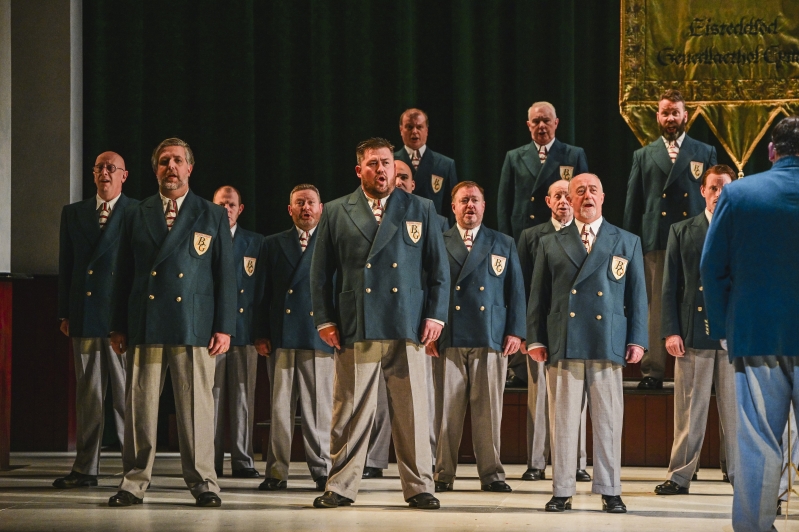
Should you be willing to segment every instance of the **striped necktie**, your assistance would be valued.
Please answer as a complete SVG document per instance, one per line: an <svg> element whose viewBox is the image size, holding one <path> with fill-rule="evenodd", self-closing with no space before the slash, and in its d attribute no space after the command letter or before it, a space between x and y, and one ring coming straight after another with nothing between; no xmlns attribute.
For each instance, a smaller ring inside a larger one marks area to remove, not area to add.
<svg viewBox="0 0 799 532"><path fill-rule="evenodd" d="M101 205L99 215L99 221L100 229L103 230L110 214L110 210L109 206L107 202L103 202Z"/></svg>
<svg viewBox="0 0 799 532"><path fill-rule="evenodd" d="M414 170L418 170L418 168L420 161L420 157L419 152L418 150L414 150L412 155L411 160Z"/></svg>
<svg viewBox="0 0 799 532"><path fill-rule="evenodd" d="M309 239L309 233L306 231L302 231L302 232L299 238L300 243L302 251L303 253L307 248L307 247Z"/></svg>
<svg viewBox="0 0 799 532"><path fill-rule="evenodd" d="M667 146L667 150L670 157L672 163L675 163L677 157L679 153L679 147L677 144L676 140L674 141L669 141Z"/></svg>
<svg viewBox="0 0 799 532"><path fill-rule="evenodd" d="M378 227L381 223L383 214L383 208L380 200L374 199L376 200L372 200L372 210L376 220Z"/></svg>
<svg viewBox="0 0 799 532"><path fill-rule="evenodd" d="M168 202L168 206L165 215L167 228L171 231L175 221L177 214L177 204L176 200L169 199Z"/></svg>
<svg viewBox="0 0 799 532"><path fill-rule="evenodd" d="M465 230L463 238L467 251L471 251L473 243L473 238L470 229Z"/></svg>
<svg viewBox="0 0 799 532"><path fill-rule="evenodd" d="M546 146L542 146L539 150L539 158L541 163L544 164L547 158L548 152Z"/></svg>
<svg viewBox="0 0 799 532"><path fill-rule="evenodd" d="M590 253L591 249L591 242L590 236L591 236L589 224L584 224L583 229L581 235L581 239L583 243L587 253Z"/></svg>

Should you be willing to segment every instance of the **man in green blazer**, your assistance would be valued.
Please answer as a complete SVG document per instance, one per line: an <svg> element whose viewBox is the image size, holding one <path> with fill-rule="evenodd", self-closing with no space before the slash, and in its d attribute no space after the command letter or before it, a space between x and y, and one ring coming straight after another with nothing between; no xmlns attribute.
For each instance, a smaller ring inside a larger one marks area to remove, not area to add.
<svg viewBox="0 0 799 532"><path fill-rule="evenodd" d="M159 398L162 383L169 367L174 390L183 477L199 507L219 507L221 503L214 465L214 356L228 351L231 336L236 331L236 277L232 260L232 238L225 209L199 197L189 190L189 178L194 165L193 152L183 140L171 138L163 141L154 151L151 162L159 184L159 193L126 210L116 270L111 319L111 345L119 354L131 346L128 356L125 432L123 455L124 474L117 494L109 499L109 506L118 507L140 504L150 483L155 453Z"/></svg>

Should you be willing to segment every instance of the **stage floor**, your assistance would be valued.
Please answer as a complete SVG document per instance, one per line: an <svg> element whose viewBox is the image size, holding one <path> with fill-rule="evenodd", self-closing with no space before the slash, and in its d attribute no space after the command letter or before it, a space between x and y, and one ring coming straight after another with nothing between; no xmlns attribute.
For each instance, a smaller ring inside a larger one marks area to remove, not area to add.
<svg viewBox="0 0 799 532"><path fill-rule="evenodd" d="M626 530L640 532L651 530L676 530L683 532L706 530L731 530L730 519L732 492L730 485L722 482L720 470L702 470L689 495L668 497L654 495L653 488L664 480L665 468L623 468L623 498L628 508L626 515L611 515L601 512L601 497L591 493L590 483L579 483L573 510L562 514L545 513L542 508L551 496L551 481L525 482L518 479L525 469L522 465L507 466L508 482L514 490L510 495L481 492L474 465L461 465L454 492L439 494L442 506L439 511L422 511L408 508L402 498L396 465L390 465L385 479L363 480L358 499L353 507L334 510L313 509L312 501L317 496L306 467L301 463L292 463L288 490L274 493L256 491L261 479L245 480L222 477L221 481L223 506L219 509L197 509L181 477L179 455L163 453L156 459L153 481L142 506L120 509L106 507L107 499L116 492L121 470L119 454L103 455L99 487L74 490L57 490L50 485L55 478L69 472L73 457L66 454L12 454L12 471L0 472L0 531L153 531L186 532L226 530L244 531L401 530L504 530L539 529L573 531ZM776 523L778 530L799 530L799 518L792 515L786 523L781 516ZM799 517L799 499L791 506ZM256 462L256 467L263 472L264 462ZM225 470L229 476L229 465L226 461Z"/></svg>

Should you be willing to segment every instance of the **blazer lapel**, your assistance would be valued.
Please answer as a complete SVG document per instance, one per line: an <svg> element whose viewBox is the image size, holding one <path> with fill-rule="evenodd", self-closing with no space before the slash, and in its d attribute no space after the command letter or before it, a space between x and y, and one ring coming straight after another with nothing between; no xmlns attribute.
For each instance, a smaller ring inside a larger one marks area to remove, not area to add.
<svg viewBox="0 0 799 532"><path fill-rule="evenodd" d="M307 277L310 272L310 265L313 253L313 248L315 244L316 231L310 238L307 246L305 252L302 252L298 241L297 244L297 249L300 249L300 256L291 278L291 284L292 286Z"/></svg>
<svg viewBox="0 0 799 532"><path fill-rule="evenodd" d="M84 201L77 211L78 223L81 233L94 248L97 244L101 236L101 231L99 225L99 217L96 206L96 199L93 197Z"/></svg>
<svg viewBox="0 0 799 532"><path fill-rule="evenodd" d="M467 252L468 256L459 274L458 281L466 277L480 265L492 248L494 241L494 235L484 229L486 228L483 226L477 235L474 241L471 252ZM465 248L465 244L462 244Z"/></svg>
<svg viewBox="0 0 799 532"><path fill-rule="evenodd" d="M123 217L121 213L129 203L128 197L122 194L115 205L110 217L108 219L103 230L102 230L97 244L90 260L92 261L101 256L114 246L119 235Z"/></svg>
<svg viewBox="0 0 799 532"><path fill-rule="evenodd" d="M574 265L579 269L584 262L587 255L574 220L571 224L557 233L557 239L562 248Z"/></svg>
<svg viewBox="0 0 799 532"><path fill-rule="evenodd" d="M366 197L361 187L351 194L348 200L343 206L356 226L369 242L373 242L378 229L377 223L370 207L367 202Z"/></svg>
<svg viewBox="0 0 799 532"><path fill-rule="evenodd" d="M540 174L542 167L538 153L535 148L535 144L531 141L521 156L522 160L534 178ZM534 189L529 192L532 192Z"/></svg>
<svg viewBox="0 0 799 532"><path fill-rule="evenodd" d="M446 248L449 254L461 268L468 257L469 253L465 246L458 230L457 225L456 225L443 233Z"/></svg>
<svg viewBox="0 0 799 532"><path fill-rule="evenodd" d="M173 226L164 239L155 261L154 266L160 263L175 251L178 243L182 242L191 231L194 225L197 215L200 199L190 190L189 190L179 210ZM164 220L164 228L166 224L165 218L161 218Z"/></svg>
<svg viewBox="0 0 799 532"><path fill-rule="evenodd" d="M575 285L587 278L598 268L607 264L608 257L612 252L616 245L620 237L619 231L605 220L602 224L596 237L590 253L585 260L575 281ZM580 242L581 247L583 242Z"/></svg>
<svg viewBox="0 0 799 532"><path fill-rule="evenodd" d="M389 197L379 228L376 233L369 255L370 258L378 254L393 237L405 217L409 200L407 195L403 192L398 192L396 188ZM423 231L435 230L440 231L440 227L427 227L426 229L422 227ZM374 216L370 213L374 221ZM434 223L438 223L436 219Z"/></svg>
<svg viewBox="0 0 799 532"><path fill-rule="evenodd" d="M302 257L303 253L300 245L299 240L295 227L292 228L284 232L279 240L281 248L287 260L292 268L296 269L298 263Z"/></svg>
<svg viewBox="0 0 799 532"><path fill-rule="evenodd" d="M690 227L689 234L694 246L694 249L698 257L702 257L701 256L709 226L704 210L703 212L696 216Z"/></svg>
<svg viewBox="0 0 799 532"><path fill-rule="evenodd" d="M537 190L546 183L550 176L559 168L563 152L565 148L563 146L556 138L549 152L548 152L546 160L539 172L532 190Z"/></svg>
<svg viewBox="0 0 799 532"><path fill-rule="evenodd" d="M160 195L155 195L143 201L141 206L144 210L145 224L150 235L153 240L158 246L162 245L169 231L166 225L165 216L161 200Z"/></svg>
<svg viewBox="0 0 799 532"><path fill-rule="evenodd" d="M427 147L423 155L420 160L418 169L414 170L413 166L410 162L408 163L415 177L416 174L426 175L426 173L432 173L433 161L433 156L429 147ZM428 183L429 186L432 191L432 183ZM402 151L405 151L404 146ZM419 184L417 182L417 187Z"/></svg>
<svg viewBox="0 0 799 532"><path fill-rule="evenodd" d="M666 176L670 176L673 170L674 164L672 163L666 147L662 137L658 137L655 141L651 143L648 147L650 155L656 164Z"/></svg>
<svg viewBox="0 0 799 532"><path fill-rule="evenodd" d="M674 182L687 169L695 154L695 143L690 137L686 135L683 140L683 144L680 148L678 155L664 187L664 190Z"/></svg>

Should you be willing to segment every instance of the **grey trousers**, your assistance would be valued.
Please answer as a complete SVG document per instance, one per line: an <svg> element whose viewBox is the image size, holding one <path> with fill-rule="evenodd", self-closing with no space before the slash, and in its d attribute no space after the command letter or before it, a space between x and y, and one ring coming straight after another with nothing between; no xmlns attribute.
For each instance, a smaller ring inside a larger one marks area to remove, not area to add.
<svg viewBox="0 0 799 532"><path fill-rule="evenodd" d="M203 492L220 492L214 467L213 419L214 415L213 385L216 362L209 356L207 347L150 344L132 346L127 358L125 437L123 449L123 467L125 472L119 487L141 499L150 483L156 447L159 398L168 366L170 371L174 391L179 442L183 477L192 494L196 498Z"/></svg>
<svg viewBox="0 0 799 532"><path fill-rule="evenodd" d="M278 349L268 358L271 399L271 415L270 440L266 455L266 477L287 481L288 476L295 416L298 399L301 412L301 424L306 460L311 476L315 479L328 475L331 466L330 451L330 440L333 405L334 359L332 355L322 351L306 350Z"/></svg>
<svg viewBox="0 0 799 532"><path fill-rule="evenodd" d="M373 427L380 379L385 379L395 451L397 456L399 474L405 500L421 493L433 493L434 487L430 466L432 459L430 455L427 386L424 366L427 362L424 347L404 340L375 340L359 342L345 347L335 358L334 404L331 437L331 450L332 468L326 489L355 501L360 485L370 432Z"/></svg>
<svg viewBox="0 0 799 532"><path fill-rule="evenodd" d="M76 377L76 448L77 454L72 469L78 473L97 476L99 469L99 463L104 427L104 403L107 387L110 383L111 388L116 434L121 446L124 442L125 383L126 354L118 355L111 349L109 338L72 338L72 342Z"/></svg>
<svg viewBox="0 0 799 532"><path fill-rule="evenodd" d="M528 404L527 415L527 468L544 470L551 452L546 376L546 364L542 362L537 362L527 355ZM586 469L587 465L586 438L586 427L588 402L584 400L581 415L577 453L578 459L578 469Z"/></svg>
<svg viewBox="0 0 799 532"><path fill-rule="evenodd" d="M621 495L621 441L624 405L622 379L622 367L605 360L589 360L565 359L548 366L547 382L549 397L549 408L552 439L553 495L557 497L570 497L576 493L577 456L574 451L577 446L582 406L587 394L593 429L593 494L609 495Z"/></svg>
<svg viewBox="0 0 799 532"><path fill-rule="evenodd" d="M378 394L374 422L370 432L369 441L365 466L373 468L384 469L388 468L390 444L392 436L387 394L385 380L381 379L378 384Z"/></svg>
<svg viewBox="0 0 799 532"><path fill-rule="evenodd" d="M661 331L661 319L662 291L665 260L665 250L648 251L644 256L644 263L645 283L648 301L649 316L648 323L648 330L650 342L649 350L645 352L641 361L641 370L644 377L650 377L661 380L664 378L666 359L668 354L665 348L665 343Z"/></svg>
<svg viewBox="0 0 799 532"><path fill-rule="evenodd" d="M223 470L226 417L229 412L231 455L231 467L233 471L254 467L253 448L254 399L257 371L257 353L253 345L231 346L227 353L220 354L215 357L215 375L213 388L215 420L214 424L215 430L214 444L215 448L215 469Z"/></svg>
<svg viewBox="0 0 799 532"><path fill-rule="evenodd" d="M782 437L783 465L783 471L780 479L779 498L782 501L788 501L788 491L796 485L796 472L789 464L789 458L793 466L799 467L799 429L796 422L795 409L792 405L789 417L790 427L790 434L788 425L787 423Z"/></svg>
<svg viewBox="0 0 799 532"><path fill-rule="evenodd" d="M500 460L500 430L508 359L498 352L487 348L447 348L444 352L444 384L443 411L437 451L435 481L451 483L455 478L467 404L471 406L471 417L472 437L478 473L482 485L505 480L505 472Z"/></svg>
<svg viewBox="0 0 799 532"><path fill-rule="evenodd" d="M702 445L704 440L712 387L715 383L716 398L721 428L724 434L725 456L733 457L737 455L736 427L737 423L737 405L735 393L735 372L726 350L700 350L687 348L684 356L675 359L674 406L674 439L668 471L668 478L682 487L689 487L694 473L698 467ZM735 459L727 461L726 468L731 484L735 486Z"/></svg>

